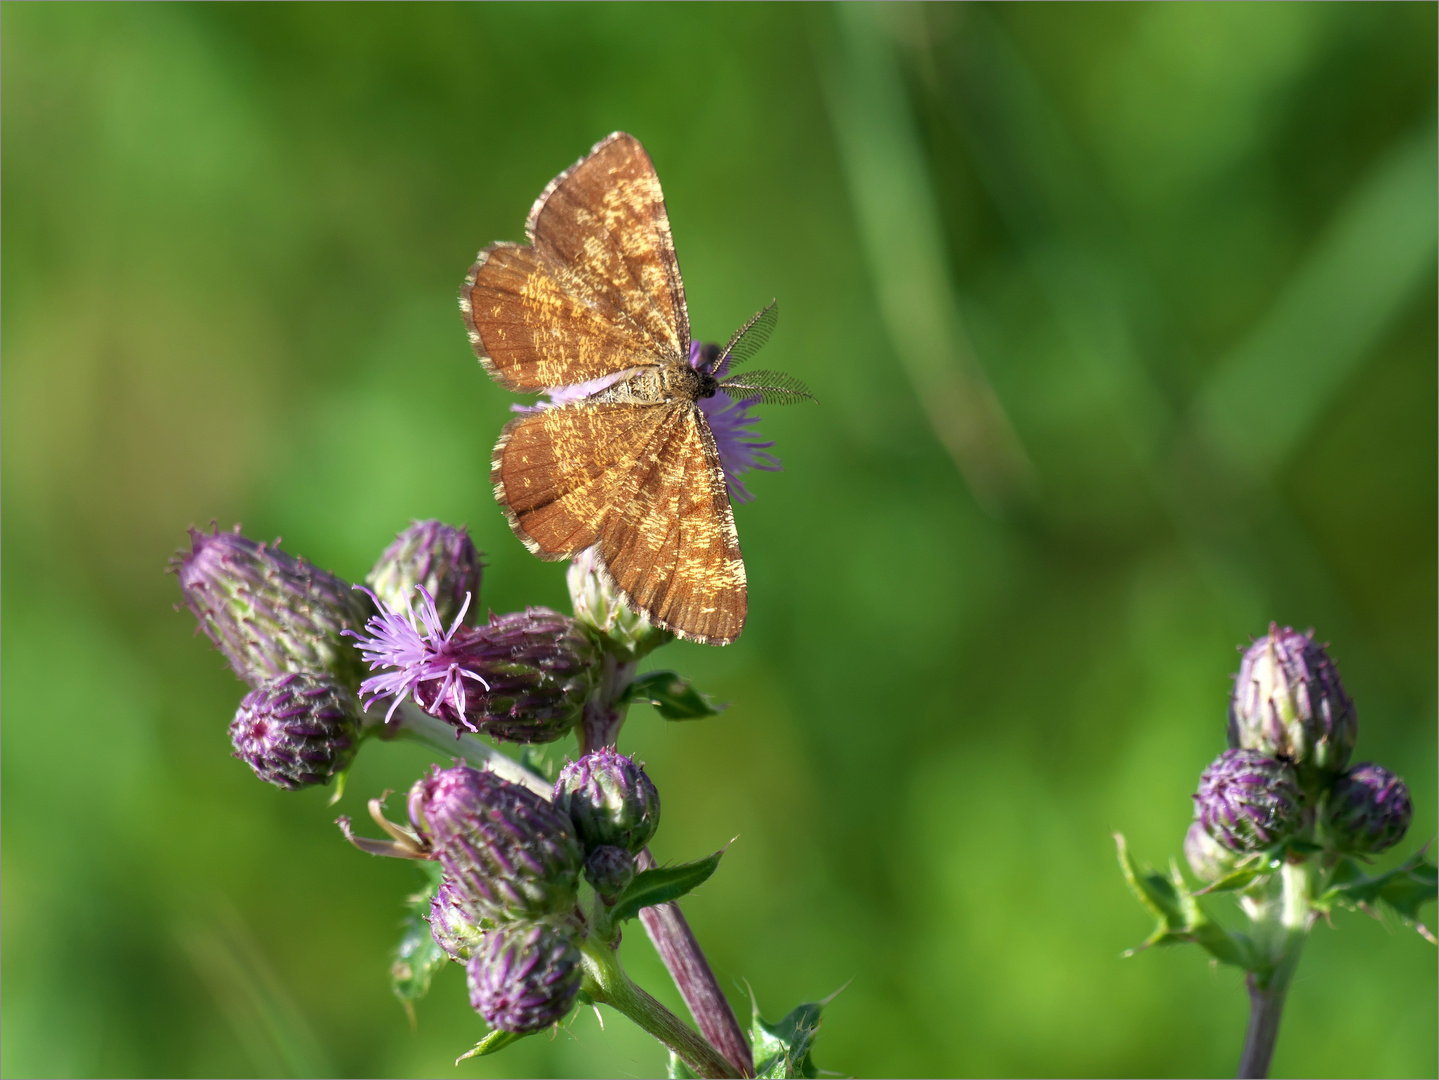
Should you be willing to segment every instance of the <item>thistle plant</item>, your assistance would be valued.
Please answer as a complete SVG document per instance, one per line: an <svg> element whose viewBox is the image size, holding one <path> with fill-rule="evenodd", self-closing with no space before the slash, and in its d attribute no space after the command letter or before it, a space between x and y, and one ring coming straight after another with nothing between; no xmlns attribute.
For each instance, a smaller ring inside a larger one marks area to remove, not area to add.
<svg viewBox="0 0 1439 1080"><path fill-rule="evenodd" d="M1182 841L1185 860L1202 887L1191 890L1175 861L1166 875L1133 859L1121 834L1116 834L1121 869L1132 891L1157 919L1156 931L1131 954L1152 945L1198 944L1216 961L1244 969L1252 1008L1238 1073L1239 1077L1267 1076L1286 996L1309 932L1337 906L1362 909L1379 918L1387 909L1435 945L1436 937L1419 919L1421 907L1436 897L1436 864L1420 850L1386 873L1367 873L1370 857L1400 842L1413 816L1407 785L1391 771L1370 762L1347 767L1358 735L1356 710L1326 649L1306 634L1274 625L1245 652L1229 704L1228 748L1202 773L1194 799L1194 820ZM1248 925L1245 931L1228 931L1208 915L1200 898L1223 892L1235 897Z"/></svg>
<svg viewBox="0 0 1439 1080"><path fill-rule="evenodd" d="M480 615L481 559L464 530L426 520L403 530L359 587L279 549L232 532L192 532L192 546L173 561L187 606L248 688L230 728L234 750L261 779L287 790L334 784L338 796L357 752L399 738L425 743L447 760L413 782L400 821L386 815L384 794L369 800L369 814L384 836L362 836L346 816L338 819L343 835L364 853L412 860L423 873L390 965L392 989L410 1014L444 963L464 965L471 1004L488 1030L463 1057L494 1053L520 1038L565 1024L583 1007L607 1006L628 1016L666 1046L673 1076L814 1076L811 1048L824 1003L807 1003L771 1026L755 1014L748 1030L736 1019L676 901L705 882L721 862L723 851L680 865L657 867L648 847L661 823L659 790L641 762L616 747L630 704L649 702L666 721L717 716L716 704L671 670L637 671L641 661L674 638L625 605L587 552L566 567L573 614L535 607L512 613ZM638 919L669 970L699 1030L677 1017L629 978L617 954L623 924ZM769 463L749 430L747 403L725 402L724 453L742 453L737 470ZM531 755L512 757L491 743L554 743L574 734L577 744L556 777L546 776Z"/></svg>

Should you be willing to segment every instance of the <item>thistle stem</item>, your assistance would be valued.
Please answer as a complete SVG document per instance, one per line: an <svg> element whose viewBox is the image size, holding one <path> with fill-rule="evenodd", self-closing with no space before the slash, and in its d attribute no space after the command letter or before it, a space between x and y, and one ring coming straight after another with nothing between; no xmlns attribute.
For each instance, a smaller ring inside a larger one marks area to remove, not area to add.
<svg viewBox="0 0 1439 1080"><path fill-rule="evenodd" d="M593 940L583 946L586 992L597 1002L608 1004L629 1018L675 1053L698 1076L708 1078L737 1078L742 1075L708 1043L659 1002L630 980L609 945Z"/></svg>
<svg viewBox="0 0 1439 1080"><path fill-rule="evenodd" d="M741 1076L753 1076L753 1057L745 1035L702 950L677 905L668 903L644 908L639 915L647 933L673 979L701 1032ZM581 732L581 753L615 744L629 707L615 702L634 679L636 662L622 660L607 650L597 686L586 704ZM654 867L654 861L647 848L635 858L639 872Z"/></svg>
<svg viewBox="0 0 1439 1080"><path fill-rule="evenodd" d="M1248 972L1246 978L1251 1004L1250 1018L1237 1075L1241 1078L1267 1078L1287 993L1314 917L1311 905L1311 871L1308 863L1286 863L1281 871L1281 891L1276 920L1272 927L1272 966L1264 970Z"/></svg>
<svg viewBox="0 0 1439 1080"><path fill-rule="evenodd" d="M461 732L449 724L426 713L411 701L404 701L397 712L398 724L392 723L393 735L386 729L386 737L401 737L421 743L452 758L458 757L479 768L487 768L504 779L527 787L549 800L553 794L553 785L543 777L473 735Z"/></svg>
<svg viewBox="0 0 1439 1080"><path fill-rule="evenodd" d="M733 1010L679 907L673 902L647 907L641 910L640 917L645 929L703 1034L744 1077L754 1076L752 1052ZM636 858L637 869L643 871L656 865L647 847Z"/></svg>

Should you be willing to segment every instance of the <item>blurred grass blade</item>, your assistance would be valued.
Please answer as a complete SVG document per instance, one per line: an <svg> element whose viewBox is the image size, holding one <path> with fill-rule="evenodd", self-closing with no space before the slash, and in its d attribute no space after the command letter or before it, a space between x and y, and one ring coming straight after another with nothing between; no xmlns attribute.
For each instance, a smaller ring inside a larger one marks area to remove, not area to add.
<svg viewBox="0 0 1439 1080"><path fill-rule="evenodd" d="M249 1053L259 1075L295 1077L322 1077L334 1075L323 1048L236 910L227 901L216 902L214 916L208 924L187 926L178 931L179 941L245 1050Z"/></svg>
<svg viewBox="0 0 1439 1080"><path fill-rule="evenodd" d="M876 6L857 3L833 7L837 32L817 35L822 82L863 247L888 334L938 438L951 455L979 504L992 513L1023 496L1032 481L1032 468L1004 412L979 367L958 309L944 251L944 234L927 166L906 98L892 39Z"/></svg>
<svg viewBox="0 0 1439 1080"><path fill-rule="evenodd" d="M1259 477L1270 475L1290 454L1392 322L1433 273L1436 254L1436 135L1432 119L1425 129L1400 141L1384 156L1336 214L1304 266L1298 270L1261 324L1217 367L1196 401L1195 422L1211 447L1233 465Z"/></svg>

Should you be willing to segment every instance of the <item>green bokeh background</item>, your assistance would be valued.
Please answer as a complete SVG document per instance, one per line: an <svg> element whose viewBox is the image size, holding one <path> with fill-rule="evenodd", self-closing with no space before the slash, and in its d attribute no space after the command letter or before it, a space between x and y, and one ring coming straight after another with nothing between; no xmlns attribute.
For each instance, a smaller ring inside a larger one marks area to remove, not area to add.
<svg viewBox="0 0 1439 1080"><path fill-rule="evenodd" d="M1408 777L1417 812L1405 853L1435 835L1436 532L1435 4L943 7L6 5L3 23L3 1070L6 1075L655 1075L657 1047L619 1016L453 1067L482 1029L453 967L420 1005L414 1033L386 984L388 953L414 869L345 846L322 793L267 789L229 755L225 729L241 688L194 630L163 567L189 526L218 519L357 579L412 516L468 523L489 560L483 600L495 610L564 602L561 568L533 561L507 531L486 483L488 454L511 401L471 355L453 298L478 247L520 234L529 203L552 176L617 127L643 139L664 183L697 336L720 339L772 296L783 314L764 361L806 380L821 404L764 415L786 471L757 477L737 516L751 582L748 630L732 648L675 645L656 656L732 706L705 724L668 724L636 708L620 744L646 760L666 799L659 858L688 859L740 838L686 911L741 1012L745 979L770 1017L849 984L828 1010L817 1063L853 1075L1232 1075L1247 1009L1240 978L1191 948L1120 958L1150 927L1116 871L1112 830L1154 863L1178 853L1198 772L1223 747L1225 699L1239 646L1277 618L1329 640L1362 716L1359 751ZM1435 1075L1436 954L1404 928L1342 912L1310 941L1279 1039L1275 1075ZM339 810L411 781L430 757L416 747L372 746L363 755ZM624 962L656 994L680 1007L643 934L630 932Z"/></svg>

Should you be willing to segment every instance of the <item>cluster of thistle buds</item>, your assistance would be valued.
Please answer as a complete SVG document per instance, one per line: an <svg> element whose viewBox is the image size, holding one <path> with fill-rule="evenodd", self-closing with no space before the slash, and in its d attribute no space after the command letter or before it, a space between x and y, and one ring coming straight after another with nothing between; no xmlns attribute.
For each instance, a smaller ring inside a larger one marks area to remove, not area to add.
<svg viewBox="0 0 1439 1080"><path fill-rule="evenodd" d="M1405 835L1413 808L1405 782L1379 764L1348 765L1358 734L1356 711L1325 648L1308 634L1271 624L1270 632L1253 643L1244 655L1229 704L1228 748L1203 773L1194 800L1196 816L1183 844L1187 860L1197 877L1212 882L1227 877L1244 862L1302 854L1312 845L1338 854L1368 856L1393 846Z"/></svg>
<svg viewBox="0 0 1439 1080"><path fill-rule="evenodd" d="M646 927L680 943L680 989L718 1051L627 980L616 958L621 923L684 895L709 877L721 856L656 870L646 849L659 824L660 796L641 764L613 748L628 702L648 701L670 720L715 714L709 701L670 671L636 675L636 661L673 637L625 607L588 554L576 559L567 571L575 617L540 608L482 618L477 614L483 563L465 531L428 520L412 524L384 551L363 585L353 585L280 549L233 532L191 530L191 545L172 560L188 608L248 689L229 729L234 751L260 779L289 791L337 782L335 799L358 750L370 738L412 737L459 758L450 768L435 766L410 789L404 825L385 818L382 798L370 800L370 813L389 839L362 838L341 818L343 834L366 853L414 858L430 869L430 888L411 902L424 942L407 930L392 976L405 1007L427 989L434 966L451 960L466 966L471 1003L493 1029L474 1054L561 1022L580 1001L607 1002L636 1019L700 1075L737 1075L753 1071L750 1049L686 928ZM551 743L575 730L581 749L550 785L537 770L473 738L476 734L520 744ZM803 1006L812 1022L789 1043L756 1029L790 1065L805 1060L819 1006Z"/></svg>
<svg viewBox="0 0 1439 1080"><path fill-rule="evenodd" d="M1272 623L1267 634L1252 643L1243 657L1230 700L1227 749L1203 771L1194 800L1194 817L1182 844L1187 863L1204 887L1192 893L1176 863L1167 875L1135 860L1117 833L1121 869L1132 891L1158 920L1144 946L1196 943L1217 961L1244 969L1252 1010L1238 1069L1241 1077L1267 1076L1286 996L1306 938L1316 921L1337 906L1392 913L1434 943L1435 937L1419 920L1422 907L1435 899L1439 868L1421 851L1386 872L1370 876L1362 864L1401 841L1414 812L1405 782L1374 762L1350 765L1358 734L1356 710L1325 647L1306 634ZM1249 921L1246 931L1230 930L1211 919L1200 902L1204 894L1232 892Z"/></svg>
<svg viewBox="0 0 1439 1080"><path fill-rule="evenodd" d="M288 789L324 784L346 772L363 737L392 722L406 703L456 729L523 743L550 742L571 731L579 720L598 660L594 643L571 618L544 608L478 618L481 559L465 530L426 520L405 529L382 555L360 588L279 549L235 532L191 531L191 547L172 561L188 607L239 678L250 687L230 726L234 750L263 780Z"/></svg>

